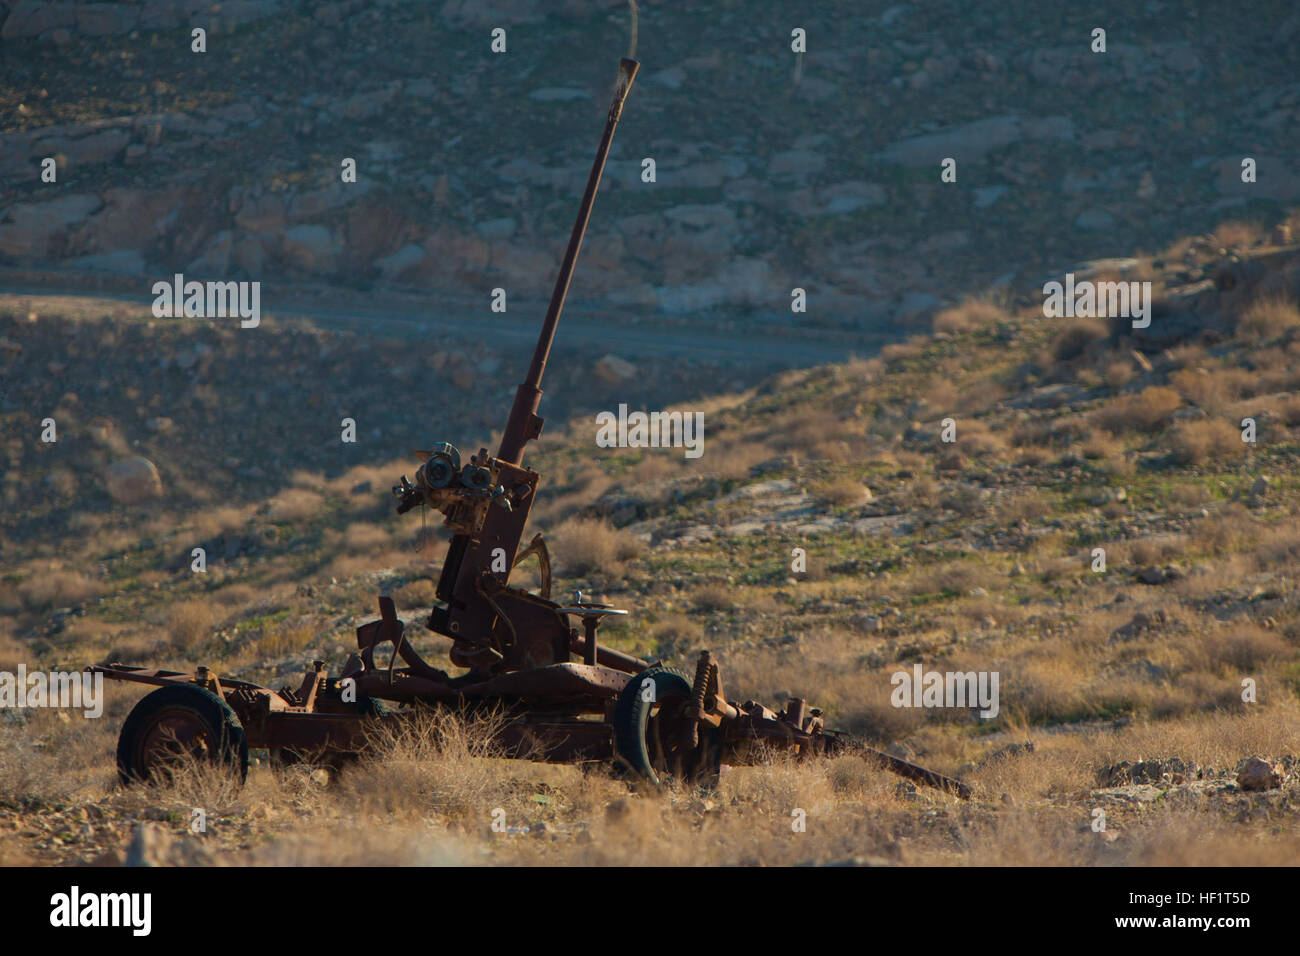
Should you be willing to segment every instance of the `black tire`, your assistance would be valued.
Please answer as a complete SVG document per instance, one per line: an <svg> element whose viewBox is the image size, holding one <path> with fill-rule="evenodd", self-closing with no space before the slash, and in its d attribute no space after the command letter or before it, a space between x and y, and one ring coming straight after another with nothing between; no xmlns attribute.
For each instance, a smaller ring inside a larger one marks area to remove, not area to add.
<svg viewBox="0 0 1300 956"><path fill-rule="evenodd" d="M192 756L228 766L237 775L241 784L245 781L249 764L247 739L236 714L224 701L208 690L191 684L177 684L160 688L144 697L132 710L123 725L117 746L117 765L119 778L124 785L147 781L160 772L165 773L170 756L159 748L173 746L169 732L177 727L194 731L194 736L184 741L184 749Z"/></svg>
<svg viewBox="0 0 1300 956"><path fill-rule="evenodd" d="M692 682L682 670L657 666L645 670L627 682L616 703L614 719L616 754L619 764L657 788L669 782L687 783L708 787L716 785L720 768L721 752L716 729L704 724L699 725L699 746L674 767L666 766L658 724L665 707L673 709L691 700ZM648 681L655 690L648 701L644 691Z"/></svg>
<svg viewBox="0 0 1300 956"><path fill-rule="evenodd" d="M358 700L356 705L359 711L363 716L376 717L384 717L389 715L392 711L385 703L378 699L363 695Z"/></svg>

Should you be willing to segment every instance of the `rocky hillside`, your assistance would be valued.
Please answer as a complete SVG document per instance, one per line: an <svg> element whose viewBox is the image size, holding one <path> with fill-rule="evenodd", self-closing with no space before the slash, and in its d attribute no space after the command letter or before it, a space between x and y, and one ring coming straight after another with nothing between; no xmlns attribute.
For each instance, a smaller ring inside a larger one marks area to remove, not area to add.
<svg viewBox="0 0 1300 956"><path fill-rule="evenodd" d="M673 4L641 0L634 34L643 69L617 138L574 295L605 308L710 324L737 318L850 330L925 327L932 312L972 289L1032 280L1079 260L1151 250L1234 217L1272 225L1300 194L1296 155L1300 89L1293 79L1300 13L1284 1L1253 4L1251 17L1193 2L1106 3L1067 13L1025 0L992 5L830 2L803 5L797 15L777 2ZM616 60L632 43L632 6L618 0L445 3L139 0L117 4L0 2L0 259L15 284L51 271L92 273L140 296L162 274L265 279L271 300L294 278L376 291L400 287L436 291L442 311L479 312L496 286L521 302L544 297L596 142ZM808 313L790 314L790 289L808 289ZM939 162L957 159L957 182L941 183ZM191 52L191 28L205 28L207 53ZM1089 51L1096 26L1107 29L1106 53ZM1257 182L1240 181L1244 156L1257 161ZM491 29L506 29L506 52L491 51ZM792 29L806 30L807 52L792 52ZM41 161L55 160L57 182L42 182ZM342 162L356 160L356 183L341 182ZM656 160L656 182L641 181L644 158Z"/></svg>
<svg viewBox="0 0 1300 956"><path fill-rule="evenodd" d="M560 589L579 587L635 612L605 636L612 645L677 664L710 647L733 694L775 702L805 694L837 725L971 783L976 799L960 806L852 761L728 771L719 792L630 797L623 780L490 760L471 728L443 727L423 737L393 741L328 787L322 770L255 767L242 794L203 776L157 792L115 788L113 736L139 692L113 687L103 721L28 712L0 719L0 860L60 862L349 862L338 828L366 827L365 860L632 863L646 852L665 862L1069 863L1282 863L1294 858L1300 638L1300 248L1239 236L1195 237L1127 268L1150 277L1159 295L1151 327L1056 319L976 299L939 312L931 329L868 360L779 373L752 390L688 404L707 419L705 455L689 460L674 449L593 450L589 417L550 431L528 459L545 477L532 524L552 541ZM205 388L240 371L193 330L194 340L154 375L162 395L197 394L196 404L150 408L150 391L135 398L157 421L140 433L176 493L113 508L99 502L100 437L74 430L68 447L10 465L0 561L0 669L116 658L287 683L313 658L339 666L379 592L393 594L404 620L426 619L442 550L437 532L382 505L383 487L405 463L368 444L344 467L298 470L260 495L231 492L224 455L195 425L252 429L266 446L295 440L267 428L302 396L276 389L273 366L336 361L356 371L385 347L286 334L248 375L269 380L202 399ZM891 674L916 668L1000 673L1000 713L986 720L967 708L921 710L893 707ZM130 368L136 332L122 327L99 359L110 382ZM7 339L31 352L38 328L59 329L79 362L79 328L26 319ZM527 841L491 834L487 808L504 807ZM413 625L408 634L431 660L441 660L447 643ZM812 808L808 839L790 835L791 806ZM184 832L193 806L211 808L206 836ZM204 468L169 444L183 425ZM209 554L206 573L192 571L193 546ZM355 375L356 400L379 401ZM1255 443L1242 442L1244 418L1256 422Z"/></svg>

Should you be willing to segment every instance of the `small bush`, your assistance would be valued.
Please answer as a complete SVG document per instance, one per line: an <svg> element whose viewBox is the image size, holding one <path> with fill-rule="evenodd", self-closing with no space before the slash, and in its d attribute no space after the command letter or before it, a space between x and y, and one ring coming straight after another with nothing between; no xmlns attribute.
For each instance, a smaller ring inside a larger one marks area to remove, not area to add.
<svg viewBox="0 0 1300 956"><path fill-rule="evenodd" d="M623 562L640 554L643 548L641 542L629 532L615 528L603 520L586 518L573 518L560 525L550 538L560 573L575 575L586 575L594 573L616 574L621 571Z"/></svg>
<svg viewBox="0 0 1300 956"><path fill-rule="evenodd" d="M209 635L215 626L216 618L212 605L206 601L187 601L176 604L169 609L166 625L175 646L182 650L188 650L201 640Z"/></svg>
<svg viewBox="0 0 1300 956"><path fill-rule="evenodd" d="M847 476L837 478L815 483L810 489L813 496L821 505L829 507L848 508L863 504L867 499L866 489L861 482Z"/></svg>
<svg viewBox="0 0 1300 956"><path fill-rule="evenodd" d="M1182 400L1177 392L1167 387L1153 386L1144 389L1139 393L1118 398L1099 411L1097 419L1099 425L1109 431L1116 434L1129 430L1154 430L1164 424L1172 412L1182 405Z"/></svg>
<svg viewBox="0 0 1300 956"><path fill-rule="evenodd" d="M1239 431L1228 423L1218 419L1206 419L1181 423L1173 430L1170 441L1172 457L1179 463L1186 465L1199 465L1228 458L1241 451L1242 443Z"/></svg>
<svg viewBox="0 0 1300 956"><path fill-rule="evenodd" d="M1103 379L1110 389L1118 391L1128 384L1135 376L1134 362L1130 360L1117 360L1108 363L1103 372Z"/></svg>
<svg viewBox="0 0 1300 956"><path fill-rule="evenodd" d="M321 507L323 500L322 495L307 489L291 487L283 491L270 500L268 510L268 520L277 523L292 523L301 521L311 516Z"/></svg>
<svg viewBox="0 0 1300 956"><path fill-rule="evenodd" d="M692 602L695 609L705 611L727 611L735 608L735 602L731 587L720 584L710 584L702 586L695 591L692 597Z"/></svg>
<svg viewBox="0 0 1300 956"><path fill-rule="evenodd" d="M1004 310L989 302L978 300L969 300L958 305L941 310L933 317L933 332L954 334L985 328L1006 320L1008 317Z"/></svg>
<svg viewBox="0 0 1300 956"><path fill-rule="evenodd" d="M1221 413L1228 404L1240 398L1256 383L1258 376L1246 369L1236 368L1207 370L1203 368L1184 368L1173 372L1169 377L1170 385L1180 393L1184 399L1212 415Z"/></svg>
<svg viewBox="0 0 1300 956"><path fill-rule="evenodd" d="M1236 331L1238 336L1249 341L1261 341L1279 337L1293 328L1300 326L1300 312L1295 303L1279 298L1268 298L1256 301L1247 307L1238 319Z"/></svg>
<svg viewBox="0 0 1300 956"><path fill-rule="evenodd" d="M56 570L39 572L20 584L17 592L27 610L38 611L81 604L103 593L103 587L97 580L76 572Z"/></svg>
<svg viewBox="0 0 1300 956"><path fill-rule="evenodd" d="M1245 508L1239 504L1233 503L1227 505L1219 512L1196 522L1191 533L1191 540L1195 549L1208 555L1219 556L1242 551L1253 544L1258 535L1258 528Z"/></svg>
<svg viewBox="0 0 1300 956"><path fill-rule="evenodd" d="M1087 319L1076 321L1062 330L1054 339L1050 347L1050 354L1055 361L1063 363L1073 362L1083 356L1096 343L1106 338L1109 332L1104 324L1096 320Z"/></svg>
<svg viewBox="0 0 1300 956"><path fill-rule="evenodd" d="M344 545L351 552L371 552L390 546L392 542L392 535L384 528L378 525L366 522L358 522L348 525L344 532Z"/></svg>

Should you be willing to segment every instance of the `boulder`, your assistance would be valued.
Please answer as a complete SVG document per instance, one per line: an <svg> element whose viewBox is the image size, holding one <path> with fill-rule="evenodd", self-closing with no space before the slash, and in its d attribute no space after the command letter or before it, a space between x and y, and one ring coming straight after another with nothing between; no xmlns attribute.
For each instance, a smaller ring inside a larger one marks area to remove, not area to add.
<svg viewBox="0 0 1300 956"><path fill-rule="evenodd" d="M202 252L185 267L185 272L198 276L224 277L229 270L233 248L233 233L228 230L222 230L211 237L204 246Z"/></svg>
<svg viewBox="0 0 1300 956"><path fill-rule="evenodd" d="M593 367L593 373L597 379L608 384L619 384L629 381L636 376L636 367L630 362L611 354L605 356L596 362Z"/></svg>
<svg viewBox="0 0 1300 956"><path fill-rule="evenodd" d="M1280 788L1285 778L1285 771L1282 765L1258 756L1252 756L1242 766L1237 775L1237 784L1243 791L1263 791Z"/></svg>
<svg viewBox="0 0 1300 956"><path fill-rule="evenodd" d="M176 835L158 823L142 822L133 833L126 848L124 862L129 867L186 866L212 866L216 856L196 837L184 834Z"/></svg>
<svg viewBox="0 0 1300 956"><path fill-rule="evenodd" d="M72 4L40 2L20 2L14 6L0 31L0 38L7 39L34 37L54 28L67 28L76 26L76 11Z"/></svg>
<svg viewBox="0 0 1300 956"><path fill-rule="evenodd" d="M50 239L66 228L82 221L102 205L101 200L94 195L72 195L46 202L19 204L10 209L10 223L0 224L0 254L18 257L40 257L46 255Z"/></svg>
<svg viewBox="0 0 1300 956"><path fill-rule="evenodd" d="M1250 490L1248 504L1252 507L1256 507L1260 506L1267 495L1270 484L1269 479L1265 476L1261 475L1257 477Z"/></svg>
<svg viewBox="0 0 1300 956"><path fill-rule="evenodd" d="M878 184L858 181L849 181L828 186L818 193L818 212L828 215L838 215L856 211L861 208L883 204L887 197L884 187Z"/></svg>
<svg viewBox="0 0 1300 956"><path fill-rule="evenodd" d="M390 255L376 260L374 264L386 280L399 278L404 273L421 263L425 257L425 253L422 247L412 243L408 243Z"/></svg>
<svg viewBox="0 0 1300 956"><path fill-rule="evenodd" d="M59 137L52 141L36 143L34 148L39 153L63 152L71 166L100 164L114 161L122 155L130 141L130 133L121 129L102 129L77 138L66 140Z"/></svg>
<svg viewBox="0 0 1300 956"><path fill-rule="evenodd" d="M935 167L945 158L954 158L959 163L981 161L990 154L1024 139L1070 141L1074 139L1074 125L1067 117L1047 117L1038 119L1007 115L988 118L945 128L934 133L913 137L894 143L879 154L881 160L913 168Z"/></svg>
<svg viewBox="0 0 1300 956"><path fill-rule="evenodd" d="M106 488L113 500L119 504L128 505L139 503L156 497L162 493L162 482L155 465L148 459L141 457L134 457L115 462L107 470L105 477Z"/></svg>
<svg viewBox="0 0 1300 956"><path fill-rule="evenodd" d="M294 226L284 232L282 254L285 261L304 272L313 273L327 272L333 268L339 247L330 230L323 226L315 225Z"/></svg>
<svg viewBox="0 0 1300 956"><path fill-rule="evenodd" d="M93 3L78 5L76 9L77 30L85 36L97 36L118 35L128 33L137 26L139 10L127 4L117 3Z"/></svg>

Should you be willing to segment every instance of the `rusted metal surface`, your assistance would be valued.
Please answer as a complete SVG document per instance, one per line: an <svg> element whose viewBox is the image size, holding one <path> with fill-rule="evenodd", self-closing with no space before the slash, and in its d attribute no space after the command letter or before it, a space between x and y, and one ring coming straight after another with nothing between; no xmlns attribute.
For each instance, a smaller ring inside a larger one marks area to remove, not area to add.
<svg viewBox="0 0 1300 956"><path fill-rule="evenodd" d="M91 668L113 679L157 686L167 701L144 699L128 719L119 751L136 762L121 769L124 780L137 773L165 737L206 752L235 754L228 737L242 733L239 744L279 754L351 755L362 751L377 720L405 721L429 706L464 714L492 713L498 718L495 743L509 756L550 761L615 760L648 778L708 781L724 763L752 763L774 747L812 758L854 752L910 780L968 798L966 785L826 730L821 711L794 696L780 713L751 700L740 704L726 698L718 663L709 651L701 652L692 678L603 645L597 632L603 619L628 612L575 597L562 606L551 599L550 557L540 534L519 550L540 477L522 465L524 446L542 433L538 408L542 379L613 135L638 67L626 58L526 379L518 387L496 457L484 449L465 460L452 444L440 441L424 453L413 482L403 475L394 490L399 514L422 506L441 512L452 534L436 589L437 604L424 626L451 640L450 661L465 672L455 677L425 661L415 650L389 596L379 597L380 617L357 628L357 649L334 678L317 661L295 686L276 691L199 668L194 674L109 664ZM537 557L541 572L540 594L509 586L512 570L527 557ZM385 717L375 700L414 706Z"/></svg>

